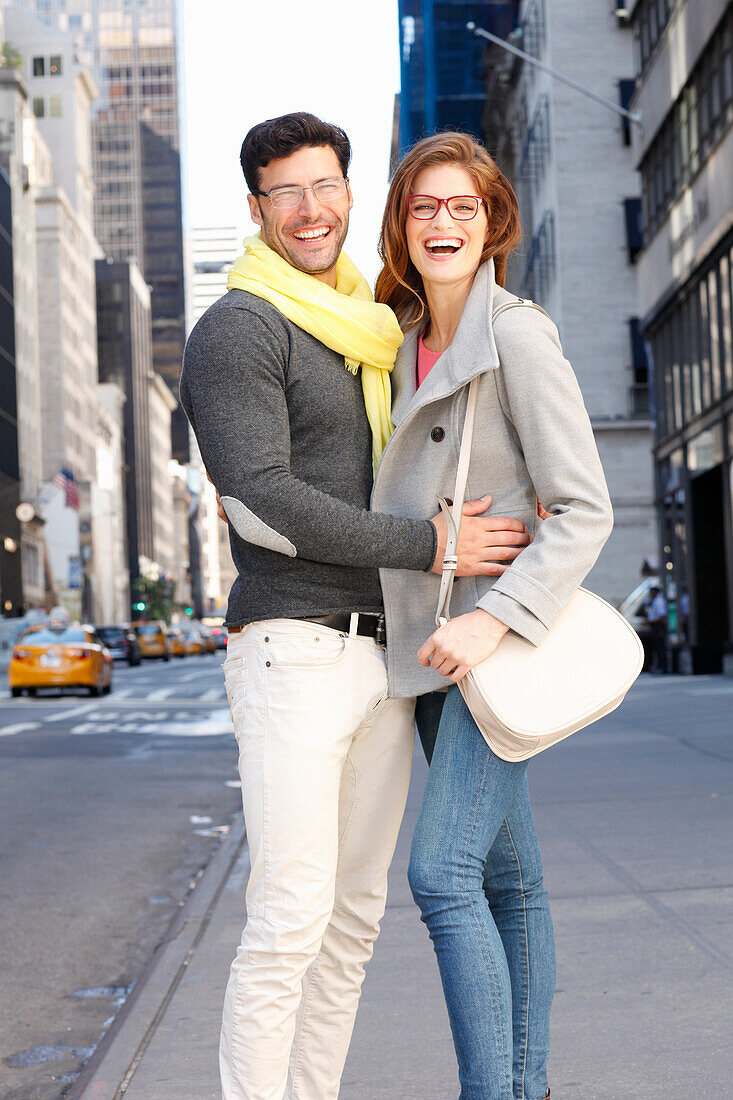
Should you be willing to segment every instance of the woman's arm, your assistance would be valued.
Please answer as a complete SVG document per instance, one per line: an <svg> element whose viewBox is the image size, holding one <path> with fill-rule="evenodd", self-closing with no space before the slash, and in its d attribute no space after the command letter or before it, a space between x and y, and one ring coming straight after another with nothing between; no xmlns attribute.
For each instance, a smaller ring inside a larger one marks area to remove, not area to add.
<svg viewBox="0 0 733 1100"><path fill-rule="evenodd" d="M516 430L535 491L543 506L540 516L544 519L533 541L477 603L477 611L458 617L437 630L418 652L422 664L430 664L455 681L493 652L509 628L537 646L594 564L613 526L612 507L590 422L575 375L562 352L556 326L538 310L506 310L494 328L501 366L494 374L502 409Z"/></svg>

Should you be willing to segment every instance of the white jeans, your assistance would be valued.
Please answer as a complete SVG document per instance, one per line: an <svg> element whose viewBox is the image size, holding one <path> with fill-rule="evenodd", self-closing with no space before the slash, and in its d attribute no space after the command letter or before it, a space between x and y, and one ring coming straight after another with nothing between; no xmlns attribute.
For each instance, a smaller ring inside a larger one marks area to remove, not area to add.
<svg viewBox="0 0 733 1100"><path fill-rule="evenodd" d="M297 620L277 619L253 623L230 637L224 670L237 742L251 869L246 895L246 924L227 984L220 1045L220 1068L224 1100L336 1100L365 970L385 907L387 878L406 801L414 738L414 699L387 699L386 653L370 639Z"/></svg>

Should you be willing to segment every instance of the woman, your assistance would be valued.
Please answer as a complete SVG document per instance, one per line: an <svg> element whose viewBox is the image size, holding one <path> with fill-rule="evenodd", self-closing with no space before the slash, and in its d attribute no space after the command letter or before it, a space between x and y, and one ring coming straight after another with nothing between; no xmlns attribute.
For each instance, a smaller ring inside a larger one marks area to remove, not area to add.
<svg viewBox="0 0 733 1100"><path fill-rule="evenodd" d="M508 256L520 237L517 203L511 186L482 147L465 134L443 133L423 140L409 152L397 170L389 192L379 245L384 266L377 283L376 299L391 306L407 334L392 375L394 433L387 444L376 476L372 508L404 515L433 515L436 496L452 496L469 380L481 376L467 495L477 497L490 485L495 513L517 517L537 532L532 543L501 575L456 579L450 623L433 630L439 580L432 575L382 569L391 695L418 695L418 726L431 769L413 841L409 879L437 956L456 1049L463 1100L542 1100L550 1095L547 1080L550 1008L554 984L554 938L528 795L526 763L508 763L495 756L484 741L455 684L468 670L492 654L509 628L537 645L596 559L611 529L611 507L590 424L573 371L563 356L555 326L543 312L528 305L501 309L519 301L503 289ZM548 520L537 526L537 496L550 511Z"/></svg>

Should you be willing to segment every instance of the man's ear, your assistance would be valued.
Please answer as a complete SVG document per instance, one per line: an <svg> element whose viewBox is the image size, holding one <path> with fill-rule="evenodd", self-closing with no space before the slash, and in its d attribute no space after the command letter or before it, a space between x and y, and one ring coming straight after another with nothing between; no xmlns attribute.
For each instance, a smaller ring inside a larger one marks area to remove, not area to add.
<svg viewBox="0 0 733 1100"><path fill-rule="evenodd" d="M247 198L252 221L256 224L262 227L263 221L257 196L250 194L248 194Z"/></svg>
<svg viewBox="0 0 733 1100"><path fill-rule="evenodd" d="M348 207L350 211L353 207L353 196L350 183L347 183Z"/></svg>

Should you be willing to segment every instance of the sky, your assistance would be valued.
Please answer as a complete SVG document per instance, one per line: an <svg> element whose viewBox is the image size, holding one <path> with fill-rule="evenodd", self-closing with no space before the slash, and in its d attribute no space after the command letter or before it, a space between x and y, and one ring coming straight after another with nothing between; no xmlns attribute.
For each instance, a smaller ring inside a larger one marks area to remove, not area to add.
<svg viewBox="0 0 733 1100"><path fill-rule="evenodd" d="M373 285L379 266L376 244L387 189L394 97L399 88L398 28L397 0L376 0L364 5L345 0L198 0L184 0L184 132L185 218L188 228L203 226L237 226L243 235L255 231L247 212L246 189L239 162L239 152L244 135L254 123L294 110L306 110L343 126L351 140L354 152L350 175L354 200L346 251Z"/></svg>

